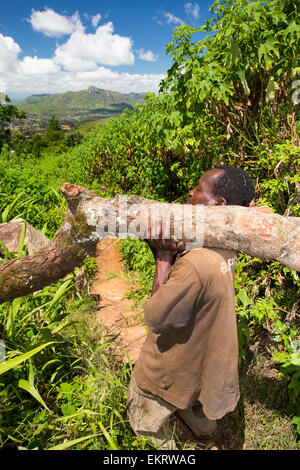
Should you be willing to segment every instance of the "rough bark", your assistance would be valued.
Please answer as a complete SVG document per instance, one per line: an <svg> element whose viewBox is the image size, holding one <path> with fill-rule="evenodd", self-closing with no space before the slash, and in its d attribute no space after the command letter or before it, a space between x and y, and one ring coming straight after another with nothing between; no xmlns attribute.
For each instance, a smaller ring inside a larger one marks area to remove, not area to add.
<svg viewBox="0 0 300 470"><path fill-rule="evenodd" d="M97 243L111 234L123 237L130 236L147 238L147 230L157 217L155 210L149 215L154 206L159 210L163 208L166 214L171 207L174 215L170 223L170 233L175 233L176 238L187 243L193 242L193 247L219 247L236 250L264 260L276 260L293 269L300 271L300 218L282 216L272 213L265 213L239 206L204 207L201 220L201 211L197 226L198 231L195 237L178 236L178 227L184 227L193 221L192 228L194 232L196 216L186 210L196 210L195 206L175 204L165 204L135 196L116 196L110 199L102 198L80 186L65 183L60 190L68 202L68 210L65 220L50 243L34 254L0 264L0 302L8 301L12 299L38 290L60 279L80 265L85 258L94 255ZM203 243L199 231L199 227L203 234ZM141 227L146 227L146 232L140 231ZM162 227L166 226L163 220Z"/></svg>

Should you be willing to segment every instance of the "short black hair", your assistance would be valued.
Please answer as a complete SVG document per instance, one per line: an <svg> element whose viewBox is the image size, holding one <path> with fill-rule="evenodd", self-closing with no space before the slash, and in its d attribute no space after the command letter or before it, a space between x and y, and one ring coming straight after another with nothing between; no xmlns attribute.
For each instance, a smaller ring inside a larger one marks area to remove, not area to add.
<svg viewBox="0 0 300 470"><path fill-rule="evenodd" d="M213 168L216 169L224 170L224 173L219 176L216 180L213 188L213 192L215 196L223 197L226 201L227 205L234 205L249 206L252 200L255 200L255 186L249 175L243 169L233 166L220 165Z"/></svg>

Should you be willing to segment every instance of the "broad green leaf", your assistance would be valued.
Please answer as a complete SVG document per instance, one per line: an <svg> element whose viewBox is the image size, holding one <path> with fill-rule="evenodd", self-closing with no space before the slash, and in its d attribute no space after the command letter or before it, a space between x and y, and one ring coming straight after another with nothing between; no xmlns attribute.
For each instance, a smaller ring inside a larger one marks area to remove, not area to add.
<svg viewBox="0 0 300 470"><path fill-rule="evenodd" d="M30 351L21 355L19 355L5 362L0 364L0 375L15 367L21 363L27 360L31 357L33 356L49 345L54 343L55 342L50 342L48 343L47 343L37 347Z"/></svg>
<svg viewBox="0 0 300 470"><path fill-rule="evenodd" d="M61 407L61 410L64 416L68 416L73 415L76 413L76 409L73 404L68 403L67 404L63 404Z"/></svg>
<svg viewBox="0 0 300 470"><path fill-rule="evenodd" d="M274 45L278 43L277 39L272 38L268 38L266 42L260 45L258 52L259 62L263 58L267 70L268 70L272 67L271 66L274 61L274 55L275 55L279 58L280 54L279 53L279 49Z"/></svg>
<svg viewBox="0 0 300 470"><path fill-rule="evenodd" d="M297 430L300 435L300 416L294 416L292 420L292 423L296 425L297 426Z"/></svg>
<svg viewBox="0 0 300 470"><path fill-rule="evenodd" d="M291 362L293 365L300 366L300 354L294 353L293 353L291 357Z"/></svg>
<svg viewBox="0 0 300 470"><path fill-rule="evenodd" d="M18 383L18 387L23 389L25 390L29 393L43 406L49 411L51 411L49 409L43 400L38 391L29 381L22 379L20 379Z"/></svg>
<svg viewBox="0 0 300 470"><path fill-rule="evenodd" d="M245 289L241 289L238 293L237 295L240 300L242 303L244 307L244 308L248 306L251 302L251 300L249 298Z"/></svg>
<svg viewBox="0 0 300 470"><path fill-rule="evenodd" d="M242 55L240 47L236 44L233 44L230 50L229 50L226 62L227 65L231 67L235 65L242 59Z"/></svg>

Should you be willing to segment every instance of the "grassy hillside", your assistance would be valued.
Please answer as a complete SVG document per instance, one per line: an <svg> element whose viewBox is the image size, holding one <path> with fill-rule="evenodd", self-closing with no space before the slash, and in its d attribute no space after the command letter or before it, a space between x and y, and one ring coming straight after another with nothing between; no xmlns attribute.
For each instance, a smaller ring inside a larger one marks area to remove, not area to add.
<svg viewBox="0 0 300 470"><path fill-rule="evenodd" d="M123 94L118 92L96 88L91 86L86 90L49 95L34 95L30 96L24 100L15 103L17 108L31 114L41 115L48 114L61 114L89 112L96 113L107 110L111 110L117 114L121 112L126 108L132 108L135 103L144 103L144 94L135 94L137 93Z"/></svg>

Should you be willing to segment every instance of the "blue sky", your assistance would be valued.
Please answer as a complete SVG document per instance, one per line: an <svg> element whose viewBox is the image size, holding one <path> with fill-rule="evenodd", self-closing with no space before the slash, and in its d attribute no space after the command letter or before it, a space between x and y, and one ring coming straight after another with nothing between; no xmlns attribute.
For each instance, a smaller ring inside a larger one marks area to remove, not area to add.
<svg viewBox="0 0 300 470"><path fill-rule="evenodd" d="M171 59L165 55L165 46L171 41L173 28L182 24L197 26L204 24L206 19L210 18L209 8L214 1L205 0L196 2L184 1L114 1L73 0L69 1L48 0L44 2L31 0L12 0L5 2L5 7L0 9L0 91L5 92L13 98L36 93L51 93L85 89L90 85L123 92L140 92L157 91L159 82L163 77L171 63Z"/></svg>

